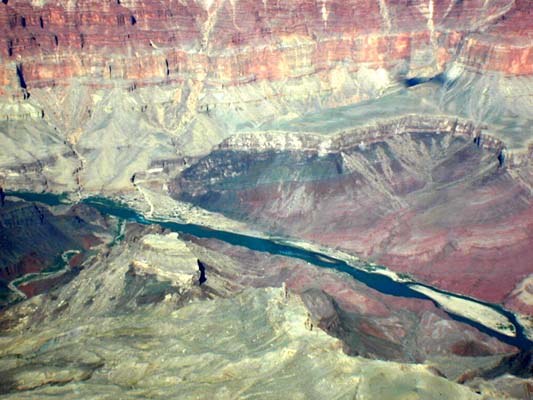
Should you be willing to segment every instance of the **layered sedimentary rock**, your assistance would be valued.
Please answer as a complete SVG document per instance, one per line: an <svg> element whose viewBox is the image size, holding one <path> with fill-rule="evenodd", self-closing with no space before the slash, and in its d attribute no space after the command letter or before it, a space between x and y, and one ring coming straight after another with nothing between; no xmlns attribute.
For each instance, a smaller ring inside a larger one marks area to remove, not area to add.
<svg viewBox="0 0 533 400"><path fill-rule="evenodd" d="M2 391L5 397L17 399L52 396L75 398L81 396L102 396L167 398L172 397L215 397L230 398L235 394L273 399L285 396L296 398L351 397L355 395L367 398L384 395L391 400L407 396L418 399L477 399L474 390L437 376L427 366L369 361L342 354L337 341L322 332L310 331L305 328L306 313L302 303L295 298L285 300L280 289L247 290L233 299L207 302L195 302L171 313L158 308L110 318L92 318L82 326L57 323L31 335L5 337L1 355L3 379ZM484 393L495 395L499 392L487 388ZM32 355L28 358L16 358L19 354ZM85 343L80 349L79 341Z"/></svg>
<svg viewBox="0 0 533 400"><path fill-rule="evenodd" d="M4 185L54 191L93 190L125 190L132 175L162 164L182 165L184 156L204 154L212 147L235 132L279 120L286 120L323 109L377 98L406 78L418 79L444 75L446 86L435 103L435 110L463 114L480 124L489 119L505 137L521 150L528 145L522 134L529 114L531 78L530 5L527 1L409 2L394 1L306 2L227 2L108 2L35 3L11 0L0 5L3 45L0 61L0 120L0 131L6 136L6 150L0 159Z"/></svg>
<svg viewBox="0 0 533 400"><path fill-rule="evenodd" d="M328 137L282 132L245 134L229 139L217 149L183 171L173 187L178 198L262 227L267 231L306 239L372 258L396 270L409 273L433 285L494 302L502 302L512 295L516 309L530 311L527 300L517 307L520 297L510 294L531 272L532 226L531 167L528 163L518 166L499 161L502 143L485 136L483 144L477 142L479 132L473 125L453 119L432 120L415 118ZM388 134L395 126L403 127L395 135Z"/></svg>
<svg viewBox="0 0 533 400"><path fill-rule="evenodd" d="M217 1L206 3L192 1L182 2L173 1L109 2L78 1L64 5L45 2L41 4L12 0L3 4L0 13L3 29L3 83L32 87L55 85L73 77L89 78L103 85L116 79L150 81L153 77L162 80L183 80L204 75L215 82L239 83L252 80L273 80L305 75L332 68L336 62L363 63L376 67L390 67L402 62L414 65L413 71L427 69L430 65L437 72L451 58L466 34L492 26L490 39L469 39L464 47L462 57L467 65L518 74L530 74L530 45L527 35L530 6L527 1L515 2L507 0L452 2L417 1L407 4L401 1L370 1L288 2ZM492 48L498 49L486 59ZM498 41L507 49L501 50Z"/></svg>
<svg viewBox="0 0 533 400"><path fill-rule="evenodd" d="M66 2L4 0L0 6L0 186L34 191L70 192L74 196L134 192L146 205L146 216L163 215L155 198L170 193L176 198L218 213L219 223L258 230L315 242L369 258L435 286L499 303L526 315L531 314L532 202L531 89L533 85L530 2L526 0L414 1L289 1L74 1ZM470 398L473 392L430 375L428 371L465 382L490 397L521 390L525 381L507 375L490 383L478 377L497 375L526 364L527 353L500 358L514 350L469 326L453 320L429 301L393 298L373 291L345 275L318 270L302 262L267 256L210 240L176 237L159 229L106 221L99 225L106 235L94 258L67 259L69 248L79 246L64 242L73 216L61 215L51 217L63 221L48 248L42 240L53 227L37 228L22 243L34 239L47 257L35 270L45 269L54 253L65 263L80 266L67 280L31 280L17 287L31 298L3 312L2 391L13 397L126 392L133 397L171 397L204 394L305 398L332 396L331 381L341 397L431 397ZM432 366L377 365L341 354L428 364ZM22 206L31 221L41 207ZM3 292L13 291L7 280L0 282ZM325 337L322 329L341 342ZM198 212L188 203L186 212Z"/></svg>

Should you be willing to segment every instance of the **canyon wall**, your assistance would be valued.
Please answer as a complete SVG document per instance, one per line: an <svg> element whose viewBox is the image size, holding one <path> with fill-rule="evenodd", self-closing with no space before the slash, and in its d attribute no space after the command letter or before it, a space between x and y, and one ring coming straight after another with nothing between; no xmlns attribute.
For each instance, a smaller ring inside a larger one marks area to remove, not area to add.
<svg viewBox="0 0 533 400"><path fill-rule="evenodd" d="M125 194L141 199L149 215L171 195L193 214L212 210L261 232L313 242L355 254L435 286L503 305L517 314L531 333L533 234L533 40L533 3L529 0L88 0L1 0L0 5L0 186L8 190L67 192L76 199L94 194L113 196ZM207 239L179 238L158 227L149 228L100 218L77 206L52 211L10 199L0 210L0 233L5 250L0 265L0 300L13 301L9 286L14 278L49 268L68 249L81 251L66 278L29 281L19 287L28 296L61 287L17 305L0 317L9 334L2 353L6 382L0 390L17 397L24 389L43 394L131 388L135 394L169 396L179 393L220 390L204 382L240 376L261 361L266 379L254 388L236 383L232 390L252 396L272 390L272 373L284 372L274 384L287 380L286 368L268 369L270 359L305 378L297 395L322 398L332 390L323 373L346 361L339 348L350 354L412 362L428 361L428 392L443 394L430 371L464 382L492 368L474 356L495 356L515 350L460 322L451 320L430 301L381 295L345 275ZM358 381L342 380L372 398L384 393L356 367L348 371ZM402 380L385 381L391 397L404 395ZM386 375L403 377L412 367L399 364ZM317 326L342 341L336 342L309 330ZM452 387L449 398L469 397L472 393ZM207 272L207 283L198 281L199 259ZM216 355L204 343L216 331ZM165 359L154 356L162 345L172 350ZM315 370L319 388L307 391ZM413 393L420 391L420 379L413 375ZM84 326L79 326L78 316L90 317ZM80 340L88 345L78 358ZM202 373L193 372L200 356Z"/></svg>
<svg viewBox="0 0 533 400"><path fill-rule="evenodd" d="M533 186L530 161L523 164L506 161L501 158L503 143L486 136L471 122L444 118L422 118L414 116L325 137L289 132L259 132L234 136L184 170L171 188L177 198L249 223L274 234L305 239L372 259L397 271L411 274L417 279L432 285L497 303L507 302L516 310L531 314L532 308L526 294L531 271L532 207L531 195Z"/></svg>
<svg viewBox="0 0 533 400"><path fill-rule="evenodd" d="M170 160L177 164L185 156L204 154L227 137L243 129L255 128L269 122L287 120L325 109L377 99L402 86L405 81L438 77L446 82L440 93L430 97L436 108L467 117L480 124L487 120L499 127L494 136L521 138L528 121L510 124L505 118L518 115L520 120L528 119L531 106L529 92L532 82L531 3L524 0L475 0L458 2L366 0L334 1L139 1L73 1L65 3L8 0L0 3L0 130L5 137L6 151L0 155L0 165L5 169L0 178L6 185L57 191L74 190L113 191L130 189L129 180L134 173L149 169L153 161ZM40 167L29 174L21 173L20 167L37 163ZM525 139L516 143L516 148L528 147Z"/></svg>
<svg viewBox="0 0 533 400"><path fill-rule="evenodd" d="M3 89L20 87L28 89L68 84L69 78L84 78L88 84L106 87L120 81L140 85L163 81L170 84L191 79L213 84L235 85L258 80L276 80L306 76L333 69L337 64L346 64L352 71L363 65L373 68L398 68L398 72L416 76L433 75L443 71L445 63L456 56L464 64L475 69L499 71L515 75L532 74L531 42L527 34L531 27L531 5L526 1L499 0L458 2L363 0L339 1L210 1L111 1L105 2L79 1L63 4L9 0L0 6L0 20L3 43L0 73ZM488 34L471 34L487 30Z"/></svg>

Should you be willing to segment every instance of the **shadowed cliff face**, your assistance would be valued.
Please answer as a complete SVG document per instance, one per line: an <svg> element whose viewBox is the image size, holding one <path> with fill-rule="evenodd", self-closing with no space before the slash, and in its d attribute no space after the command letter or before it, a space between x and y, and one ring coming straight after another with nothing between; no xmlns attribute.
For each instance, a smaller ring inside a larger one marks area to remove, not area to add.
<svg viewBox="0 0 533 400"><path fill-rule="evenodd" d="M81 206L74 206L67 210L52 212L44 205L36 203L29 203L8 200L0 210L0 280L6 289L2 291L2 298L0 303L1 307L14 300L12 290L7 288L7 284L25 276L47 272L51 272L49 276L43 274L41 280L37 280L24 284L21 280L19 288L24 294L31 296L40 293L57 284L59 280L67 281L73 277L68 273L63 276L51 274L53 272L63 270L65 265L76 268L86 257L88 252L102 243L110 240L110 232L113 228L94 210ZM76 256L65 259L61 257L67 250Z"/></svg>
<svg viewBox="0 0 533 400"><path fill-rule="evenodd" d="M495 302L502 302L531 271L532 210L529 184L518 177L519 172L500 167L497 157L499 151L479 148L468 136L426 132L402 134L366 144L346 145L346 139L331 139L332 144L325 150L316 147L311 139L284 145L262 141L263 134L237 137L186 169L176 181L175 192L179 198L232 217L250 222L270 232L307 239L334 247L338 246L366 257L370 257L398 271L410 273L426 282ZM269 143L266 150L260 150L262 143ZM259 150L252 150L254 141Z"/></svg>

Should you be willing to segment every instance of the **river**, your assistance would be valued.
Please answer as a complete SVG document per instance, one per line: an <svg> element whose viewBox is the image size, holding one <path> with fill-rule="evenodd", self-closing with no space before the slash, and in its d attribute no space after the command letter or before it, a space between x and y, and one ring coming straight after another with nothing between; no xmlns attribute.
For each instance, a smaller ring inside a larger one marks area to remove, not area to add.
<svg viewBox="0 0 533 400"><path fill-rule="evenodd" d="M522 327L517 321L515 315L499 305L485 302L445 291L417 282L398 282L383 274L374 273L353 267L346 262L324 254L308 250L285 243L281 243L278 239L260 238L237 233L213 229L199 225L147 219L141 214L127 206L101 197L89 197L80 202L96 209L103 214L143 224L157 224L174 232L191 235L202 238L214 238L233 245L243 246L251 250L300 259L322 268L332 269L345 273L367 286L384 294L400 297L424 299L432 301L446 312L452 319L469 325L490 336L494 337L503 342L526 351L533 348L533 342L525 335ZM514 327L515 333L514 337L497 331L474 320L443 309L441 305L424 294L414 290L410 286L414 284L427 288L439 293L449 295L485 306L506 317ZM20 192L5 192L9 196L14 196L27 201L36 201L52 206L67 203L65 196L48 193L41 194Z"/></svg>

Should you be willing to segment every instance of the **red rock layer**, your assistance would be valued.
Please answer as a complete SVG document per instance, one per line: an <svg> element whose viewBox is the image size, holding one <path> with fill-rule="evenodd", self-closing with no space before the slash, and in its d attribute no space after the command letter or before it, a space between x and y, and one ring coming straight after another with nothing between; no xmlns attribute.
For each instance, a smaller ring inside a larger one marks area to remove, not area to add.
<svg viewBox="0 0 533 400"><path fill-rule="evenodd" d="M519 282L533 272L533 208L527 190L504 173L497 173L489 177L480 186L465 184L439 191L426 199L418 199L408 207L365 223L366 213L378 208L371 203L361 205L362 210L346 210L339 206L339 216L331 215L332 220L340 220L343 215L351 221L334 232L312 233L310 239L334 246L340 243L345 247L361 253L364 257L374 257L378 262L399 272L408 273L420 280L441 288L496 303L503 303ZM511 306L513 310L525 310L524 306L515 301Z"/></svg>
<svg viewBox="0 0 533 400"><path fill-rule="evenodd" d="M420 221L420 217L405 218L391 243L387 247L387 254L379 258L380 262L401 271L411 273L423 280L440 287L498 303L503 302L508 294L512 292L516 285L533 270L533 206L528 209L511 216L506 220L493 223L488 222L462 226L458 222L455 226L445 229L431 226L418 230L412 229ZM505 208L504 203L512 204L512 198L515 194L511 191L504 201L494 201L491 205L498 208ZM478 208L478 215L482 218L489 212L486 208ZM475 207L469 205L464 212L476 212Z"/></svg>
<svg viewBox="0 0 533 400"><path fill-rule="evenodd" d="M476 68L492 69L514 74L531 74L531 43L527 35L531 31L530 4L526 1L493 0L488 8L483 1L474 0L466 2L384 1L359 0L318 2L309 0L253 1L214 1L209 8L191 0L184 2L173 0L111 1L101 2L80 0L66 5L46 1L41 8L25 0L9 0L0 4L0 32L3 45L0 49L0 86L14 89L21 85L20 75L28 87L56 85L73 76L87 78L102 86L108 80L124 79L149 84L151 80L168 81L209 78L214 81L232 84L264 79L272 80L304 75L331 68L334 62L346 62L354 68L361 64L373 67L389 67L401 61L409 62L416 51L426 49L433 51L439 67L451 59L463 37L471 30L492 23L496 24L489 41L479 37L469 38L461 53L461 61ZM509 19L497 20L502 15ZM518 42L515 37L527 39Z"/></svg>
<svg viewBox="0 0 533 400"><path fill-rule="evenodd" d="M533 43L531 37L533 30L533 3L528 0L516 0L510 9L495 19L487 31L480 34L473 35L466 40L458 60L476 69L488 69L514 75L533 75Z"/></svg>
<svg viewBox="0 0 533 400"><path fill-rule="evenodd" d="M24 275L30 273L36 273L40 271L45 268L46 261L39 257L36 253L32 252L32 253L24 255L19 261L18 263L10 265L4 268L0 269L0 279L4 280L9 281L13 279Z"/></svg>

